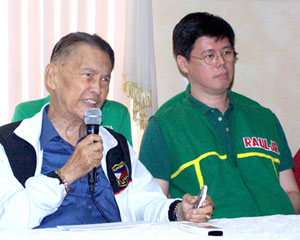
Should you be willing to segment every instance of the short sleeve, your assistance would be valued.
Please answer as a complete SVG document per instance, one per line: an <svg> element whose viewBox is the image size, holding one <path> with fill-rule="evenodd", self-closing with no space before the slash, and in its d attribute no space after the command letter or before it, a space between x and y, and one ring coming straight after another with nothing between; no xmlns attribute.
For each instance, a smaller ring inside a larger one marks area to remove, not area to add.
<svg viewBox="0 0 300 240"><path fill-rule="evenodd" d="M169 160L169 155L166 141L164 137L159 123L155 117L151 117L148 124L142 139L139 158L141 161L154 177L155 178L163 179L164 180L169 181L171 173L170 161Z"/></svg>
<svg viewBox="0 0 300 240"><path fill-rule="evenodd" d="M106 100L101 109L102 111L102 125L105 127L112 129L117 132L123 135L132 146L131 126L130 117L130 116L129 112L126 106L118 102L109 100Z"/></svg>
<svg viewBox="0 0 300 240"><path fill-rule="evenodd" d="M12 122L20 121L32 117L41 110L44 105L50 101L50 95L49 95L46 97L41 99L30 101L23 102L17 105L14 111L13 117L12 118Z"/></svg>
<svg viewBox="0 0 300 240"><path fill-rule="evenodd" d="M17 105L14 111L13 117L12 118L12 122L15 122L23 120L23 119L27 118L26 112L25 114L22 107L21 106L21 105Z"/></svg>
<svg viewBox="0 0 300 240"><path fill-rule="evenodd" d="M130 144L132 145L131 127L131 124L130 115L127 109L127 107L125 111L124 109L123 120L120 125L120 130L119 128L120 133L122 133Z"/></svg>
<svg viewBox="0 0 300 240"><path fill-rule="evenodd" d="M294 166L292 155L284 132L282 127L278 119L274 114L276 124L280 141L280 143L283 147L281 148L283 149L281 153L280 153L282 157L280 158L282 159L280 163L279 170L280 171L282 171L293 168Z"/></svg>

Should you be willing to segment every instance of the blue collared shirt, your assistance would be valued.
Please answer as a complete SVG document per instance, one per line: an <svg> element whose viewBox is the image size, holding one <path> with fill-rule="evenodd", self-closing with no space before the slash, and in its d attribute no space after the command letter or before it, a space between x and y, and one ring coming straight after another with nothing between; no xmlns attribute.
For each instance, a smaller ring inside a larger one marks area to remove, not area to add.
<svg viewBox="0 0 300 240"><path fill-rule="evenodd" d="M88 184L88 176L84 176L73 183L70 187L70 193L63 201L61 205L56 212L44 218L39 227L55 227L59 225L85 224L98 223L105 223L106 221L97 209L92 200ZM42 129L40 137L40 145L43 152L42 174L47 174L60 168L68 161L75 149L76 148L60 137L56 130L47 116L48 106L46 106L43 113ZM113 194L110 184L105 175L101 166L97 170L97 175L95 187L95 197L102 210L109 219L113 222L117 222L121 221L120 213Z"/></svg>

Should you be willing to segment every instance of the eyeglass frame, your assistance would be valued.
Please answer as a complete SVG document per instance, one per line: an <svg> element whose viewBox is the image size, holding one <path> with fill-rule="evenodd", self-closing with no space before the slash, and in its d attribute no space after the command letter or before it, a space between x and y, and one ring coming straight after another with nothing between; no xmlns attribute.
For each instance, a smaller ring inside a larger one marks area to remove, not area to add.
<svg viewBox="0 0 300 240"><path fill-rule="evenodd" d="M202 61L206 64L209 65L214 65L217 61L220 58L218 57L223 57L221 58L225 61L223 62L229 63L234 62L238 60L237 55L238 55L238 51L237 53L234 49L230 49L233 51L234 55L233 61L229 61L229 62L225 60L224 56L222 55L223 54L217 51L214 51L214 53L216 53L217 58L210 64L209 64L205 61L205 57L207 56L199 57L198 57L191 55L190 54L190 58L194 58Z"/></svg>

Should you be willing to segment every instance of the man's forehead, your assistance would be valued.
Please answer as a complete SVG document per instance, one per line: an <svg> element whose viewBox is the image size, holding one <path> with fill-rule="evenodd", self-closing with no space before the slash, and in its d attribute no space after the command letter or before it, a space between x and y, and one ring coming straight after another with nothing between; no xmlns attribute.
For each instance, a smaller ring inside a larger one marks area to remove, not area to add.
<svg viewBox="0 0 300 240"><path fill-rule="evenodd" d="M73 52L76 55L80 55L84 54L85 56L89 56L85 53L88 52L94 52L94 54L99 53L103 54L108 56L108 53L107 53L99 47L89 44L83 43L79 43L81 44L78 44L74 47Z"/></svg>
<svg viewBox="0 0 300 240"><path fill-rule="evenodd" d="M111 61L109 55L104 51L98 47L92 45L84 44L80 44L69 53L68 57L63 58L61 64L62 62L62 66L71 65L78 65L78 67L82 65L87 65L84 67L88 67L89 64L93 64L96 68L96 66L101 67L106 66L108 65L111 69Z"/></svg>
<svg viewBox="0 0 300 240"><path fill-rule="evenodd" d="M220 42L226 42L230 43L229 39L227 38L229 37L223 36L213 36L205 35L207 36L202 36L197 38L195 42L200 40L200 42L203 38L204 41L209 41L217 43Z"/></svg>
<svg viewBox="0 0 300 240"><path fill-rule="evenodd" d="M232 46L228 38L227 37L223 37L205 36L200 36L195 42L193 46L193 49L195 49L195 47L200 48L203 50L208 50L206 49L212 48L216 46L223 48L229 47L233 47Z"/></svg>

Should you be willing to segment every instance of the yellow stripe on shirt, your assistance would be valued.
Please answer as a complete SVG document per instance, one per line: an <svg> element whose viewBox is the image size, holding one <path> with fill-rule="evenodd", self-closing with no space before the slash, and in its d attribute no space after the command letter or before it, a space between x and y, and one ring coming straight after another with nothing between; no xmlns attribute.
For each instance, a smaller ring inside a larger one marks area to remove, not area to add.
<svg viewBox="0 0 300 240"><path fill-rule="evenodd" d="M265 158L270 159L272 160L272 164L274 168L274 170L278 178L278 173L275 166L275 162L279 164L280 164L280 160L277 158L275 158L269 155L263 153L257 152L249 152L251 153L247 153L237 154L237 158L243 158L256 156Z"/></svg>
<svg viewBox="0 0 300 240"><path fill-rule="evenodd" d="M208 152L206 153L201 155L195 159L183 164L171 175L171 179L172 179L176 177L185 169L193 165L194 165L195 169L195 170L200 187L200 189L201 189L204 183L203 181L203 177L201 171L199 162L203 159L204 159L210 156L215 155L219 157L219 159L224 160L227 158L227 155L221 155L216 152Z"/></svg>

